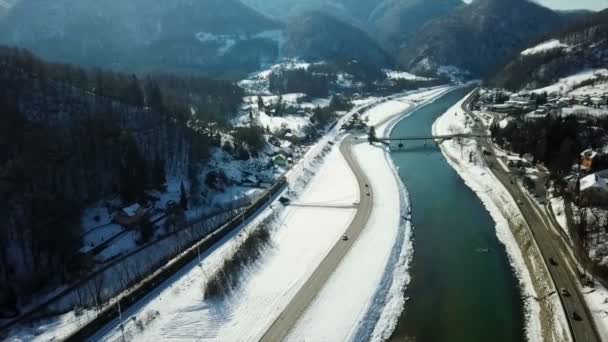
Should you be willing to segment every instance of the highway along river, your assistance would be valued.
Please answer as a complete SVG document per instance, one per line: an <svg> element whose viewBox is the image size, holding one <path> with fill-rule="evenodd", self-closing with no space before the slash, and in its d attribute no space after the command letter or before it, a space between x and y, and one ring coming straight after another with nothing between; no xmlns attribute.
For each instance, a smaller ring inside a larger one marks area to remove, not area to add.
<svg viewBox="0 0 608 342"><path fill-rule="evenodd" d="M400 151L393 149L392 156L400 171L400 175L411 196L414 233L414 254L411 269L412 278L405 295L409 298L392 337L392 341L420 341L429 342L521 341L525 340L524 331L523 305L517 280L509 263L505 248L497 239L493 220L478 198L450 166L434 143L406 142ZM435 102L418 110L400 122L391 133L394 137L412 135L431 135L432 123L466 94L465 90L457 90L446 95Z"/></svg>

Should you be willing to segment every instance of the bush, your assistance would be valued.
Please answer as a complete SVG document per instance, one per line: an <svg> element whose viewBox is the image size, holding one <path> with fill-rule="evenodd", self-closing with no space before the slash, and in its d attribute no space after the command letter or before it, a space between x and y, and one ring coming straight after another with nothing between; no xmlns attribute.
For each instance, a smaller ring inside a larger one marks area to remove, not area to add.
<svg viewBox="0 0 608 342"><path fill-rule="evenodd" d="M271 242L270 227L271 218L264 221L257 226L254 231L250 233L242 244L230 258L226 259L221 267L210 276L204 290L204 299L226 296L237 288L240 283L240 277L244 269L256 263L263 254L264 249L269 246Z"/></svg>

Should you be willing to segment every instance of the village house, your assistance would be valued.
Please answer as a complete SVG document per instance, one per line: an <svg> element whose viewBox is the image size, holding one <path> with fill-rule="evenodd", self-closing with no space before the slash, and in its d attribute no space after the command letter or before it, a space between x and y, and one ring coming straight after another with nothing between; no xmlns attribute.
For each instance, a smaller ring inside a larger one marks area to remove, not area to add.
<svg viewBox="0 0 608 342"><path fill-rule="evenodd" d="M581 151L580 157L581 169L584 170L591 170L593 167L594 160L598 157L598 152L592 149L587 149L582 152Z"/></svg>
<svg viewBox="0 0 608 342"><path fill-rule="evenodd" d="M589 203L605 203L608 199L608 170L604 170L599 172L588 175L580 179L579 188L580 194L586 198Z"/></svg>
<svg viewBox="0 0 608 342"><path fill-rule="evenodd" d="M141 222L147 211L147 209L139 204L137 203L132 205L124 208L115 213L113 218L115 222L125 227L131 227Z"/></svg>

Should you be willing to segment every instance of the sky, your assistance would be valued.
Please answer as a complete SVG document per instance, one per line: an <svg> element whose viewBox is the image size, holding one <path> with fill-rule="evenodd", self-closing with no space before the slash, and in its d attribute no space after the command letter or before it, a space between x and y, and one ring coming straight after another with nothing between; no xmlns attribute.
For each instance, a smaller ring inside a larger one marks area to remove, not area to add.
<svg viewBox="0 0 608 342"><path fill-rule="evenodd" d="M550 8L563 10L574 9L583 9L600 10L608 8L608 0L534 0L537 2L545 6ZM464 0L465 2L469 3L473 0Z"/></svg>

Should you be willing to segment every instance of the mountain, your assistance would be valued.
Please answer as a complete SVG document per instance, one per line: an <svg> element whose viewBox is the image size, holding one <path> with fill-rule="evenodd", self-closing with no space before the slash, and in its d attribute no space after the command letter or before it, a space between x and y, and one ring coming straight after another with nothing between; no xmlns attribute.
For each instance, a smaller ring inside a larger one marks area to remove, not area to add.
<svg viewBox="0 0 608 342"><path fill-rule="evenodd" d="M288 22L291 18L299 16L312 11L316 11L331 15L351 23L366 23L369 15L377 6L381 4L384 0L243 0L244 3L283 22Z"/></svg>
<svg viewBox="0 0 608 342"><path fill-rule="evenodd" d="M356 60L365 64L379 66L389 66L393 64L392 58L370 37L362 30L350 24L341 21L330 15L319 12L312 12L291 19L286 30L287 41L283 49L283 54L288 57L296 57L311 61L324 60Z"/></svg>
<svg viewBox="0 0 608 342"><path fill-rule="evenodd" d="M587 70L605 68L608 64L608 9L604 11L587 15L568 27L546 37L522 51L491 78L491 83L496 86L517 90L525 87L530 88L538 88L554 83L560 79Z"/></svg>
<svg viewBox="0 0 608 342"><path fill-rule="evenodd" d="M214 70L238 69L249 70L259 68L260 64L277 58L282 25L264 16L236 0L177 0L151 3L147 0L117 1L111 0L59 0L55 1L37 0L25 0L17 3L0 22L0 42L10 45L17 45L28 48L46 59L96 66L106 66L126 70L152 70L157 69L188 72L208 72Z"/></svg>
<svg viewBox="0 0 608 342"><path fill-rule="evenodd" d="M396 52L402 47L408 44L418 29L424 25L428 21L447 15L463 4L462 0L384 0L381 4L374 9L368 19L374 36L382 42L383 46L391 51Z"/></svg>
<svg viewBox="0 0 608 342"><path fill-rule="evenodd" d="M528 0L476 0L469 5L460 7L448 15L431 21L423 26L417 33L409 45L402 48L399 54L399 64L408 70L434 69L442 65L450 65L470 71L475 76L485 75L507 61L521 48L563 25L573 18L569 15L562 15Z"/></svg>
<svg viewBox="0 0 608 342"><path fill-rule="evenodd" d="M256 9L286 23L295 17L314 11L327 14L367 31L372 37L380 42L386 50L396 53L402 45L406 43L420 27L428 21L448 14L463 3L461 0L329 0L242 0L247 4Z"/></svg>

